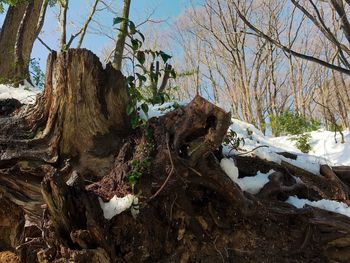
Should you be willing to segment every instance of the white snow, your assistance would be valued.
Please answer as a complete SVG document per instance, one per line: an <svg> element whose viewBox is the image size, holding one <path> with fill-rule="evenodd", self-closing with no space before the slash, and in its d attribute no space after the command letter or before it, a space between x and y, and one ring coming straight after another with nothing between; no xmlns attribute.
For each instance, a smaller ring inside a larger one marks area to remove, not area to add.
<svg viewBox="0 0 350 263"><path fill-rule="evenodd" d="M0 85L0 99L14 98L18 100L23 104L33 104L35 103L37 94L41 92L41 90L35 87L29 86L29 84L25 85L21 85L18 87L14 87L7 85Z"/></svg>
<svg viewBox="0 0 350 263"><path fill-rule="evenodd" d="M262 173L259 171L255 176L251 176L242 178L238 178L239 174L238 168L236 166L233 160L227 158L223 158L220 163L221 167L230 178L231 180L239 185L242 190L248 192L252 194L255 194L259 192L267 182L269 182L268 176L272 173L275 171L271 170L267 173Z"/></svg>
<svg viewBox="0 0 350 263"><path fill-rule="evenodd" d="M109 220L110 219L114 217L115 215L119 214L128 209L131 207L134 201L134 195L130 194L127 195L121 198L114 196L109 202L105 202L100 198L99 197L99 202L101 207L103 211L104 217Z"/></svg>
<svg viewBox="0 0 350 263"><path fill-rule="evenodd" d="M325 210L345 215L346 216L350 217L350 208L347 204L340 202L339 202L332 200L328 200L324 199L316 201L312 201L305 199L299 199L299 198L295 196L291 196L285 201L288 203L298 208L302 208L306 205L307 205L319 208Z"/></svg>
<svg viewBox="0 0 350 263"><path fill-rule="evenodd" d="M276 172L273 170L271 170L267 173L263 173L259 171L257 173L255 176L250 176L242 178L238 178L237 183L241 188L244 191L248 192L252 194L256 194L263 188L265 184L269 182L269 180L268 176L274 172Z"/></svg>
<svg viewBox="0 0 350 263"><path fill-rule="evenodd" d="M142 109L139 110L140 118L146 120L147 120L153 117L159 117L175 109L176 105L181 106L185 105L189 102L185 101L170 101L172 102L167 102L163 104L156 104L154 105L148 104L148 111L147 115ZM143 103L139 101L138 106L139 106Z"/></svg>
<svg viewBox="0 0 350 263"><path fill-rule="evenodd" d="M229 128L236 133L238 138L244 138L244 143L242 142L237 150L232 150L231 146L224 145L223 150L224 155L233 157L237 154L247 153L248 156L256 156L262 159L274 162L279 164L284 161L319 175L320 164L327 164L331 166L340 165L350 165L350 131L343 131L345 143L341 143L341 137L338 132L336 136L337 143L334 138L335 133L321 129L316 131L310 132L310 145L312 149L308 154L303 153L295 146L295 142L289 139L294 136L269 137L264 135L252 125L236 119L232 119L233 124ZM238 178L238 170L233 160L225 158L220 163L222 168L230 178L240 186L242 190L255 194L269 181L268 176L273 170L266 174L258 172L256 176L250 177ZM350 217L350 207L344 203L325 199L317 201L312 201L305 199L300 199L295 196L290 196L286 202L291 204L298 208L302 208L307 205L342 214ZM296 160L284 157L278 152L287 152L295 154L297 156ZM302 183L301 178L296 178L298 183ZM265 146L260 148L254 149L259 146Z"/></svg>
<svg viewBox="0 0 350 263"><path fill-rule="evenodd" d="M220 163L221 168L223 169L225 173L229 176L231 180L235 182L238 180L239 172L237 167L234 162L231 158L223 158Z"/></svg>
<svg viewBox="0 0 350 263"><path fill-rule="evenodd" d="M312 148L311 152L307 154L303 153L295 147L294 142L289 139L293 136L271 137L265 136L257 129L252 125L236 119L232 119L233 124L231 125L230 129L237 133L237 136L244 139L244 143L242 142L238 150L233 150L228 146L224 146L223 153L227 156L234 154L240 154L251 151L258 146L264 146L253 151L253 152L246 154L249 156L256 156L260 158L280 164L283 161L311 172L315 174L319 174L320 164L327 164L331 166L336 165L350 165L350 136L350 131L344 131L345 142L344 144L340 143L340 136L338 132L337 137L337 143L335 143L334 136L334 132L322 130L315 131L310 133L311 137L310 144ZM278 154L280 152L289 152L295 154L297 157L296 161Z"/></svg>
<svg viewBox="0 0 350 263"><path fill-rule="evenodd" d="M334 132L324 130L322 129L308 133L311 135L310 144L312 149L308 154L326 161L325 162L329 165L333 166L338 165L350 165L350 154L348 154L350 151L350 131L343 131L345 143L341 143L341 136L339 132L337 132L336 137ZM294 143L290 139L291 136L281 136L283 137L270 138L270 142L271 141L289 149L296 152L300 152L294 145Z"/></svg>

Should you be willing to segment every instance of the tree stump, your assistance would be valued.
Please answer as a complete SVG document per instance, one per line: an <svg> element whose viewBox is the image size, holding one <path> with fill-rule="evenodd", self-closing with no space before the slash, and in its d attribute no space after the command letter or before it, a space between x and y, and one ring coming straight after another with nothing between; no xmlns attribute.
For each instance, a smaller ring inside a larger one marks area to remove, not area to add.
<svg viewBox="0 0 350 263"><path fill-rule="evenodd" d="M255 175L258 170L263 171L276 170L270 177L270 182L256 195L246 193L226 175L220 166L221 155L220 148L230 122L230 114L197 95L188 105L180 107L158 118L150 119L146 128L131 131L126 112L129 98L123 75L109 65L104 69L96 56L87 50L69 50L60 54L52 53L49 57L47 66L45 90L38 98L36 105L2 112L0 118L0 205L12 208L16 215L16 220L9 220L7 211L0 213L0 234L10 233L10 238L0 239L0 250L8 250L16 252L24 262L274 262L283 262L288 259L293 262L350 262L350 218L312 207L298 209L284 202L289 195L318 200L324 198L348 202L348 185L342 182L339 169L334 172L330 167L323 167L320 175L314 175L291 165L271 163L258 158L235 156L241 177ZM108 220L104 218L99 202L107 201L115 195L121 197L127 194L138 194L139 204L132 208L140 210L136 219L128 210L117 215ZM133 189L128 182L129 174L136 173L143 174ZM299 177L303 183L298 182L294 177Z"/></svg>
<svg viewBox="0 0 350 263"><path fill-rule="evenodd" d="M41 193L41 182L45 175L53 175L58 168L68 173L73 166L85 179L94 180L107 174L113 162L114 154L118 152L123 140L130 132L130 128L126 114L126 106L129 102L129 97L123 75L109 65L104 69L98 58L90 51L82 49L76 50L72 49L58 55L54 52L49 56L47 65L45 90L38 96L36 105L24 108L11 115L7 114L0 117L0 124L2 128L0 135L0 192L7 198L24 209L33 220L41 219L43 201Z"/></svg>

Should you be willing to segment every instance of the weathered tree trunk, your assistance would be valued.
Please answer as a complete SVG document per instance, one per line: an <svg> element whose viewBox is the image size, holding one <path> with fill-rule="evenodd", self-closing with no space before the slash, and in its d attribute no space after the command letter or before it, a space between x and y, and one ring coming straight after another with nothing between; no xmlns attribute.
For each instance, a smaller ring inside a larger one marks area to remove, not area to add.
<svg viewBox="0 0 350 263"><path fill-rule="evenodd" d="M129 99L123 76L109 65L104 70L96 55L86 50L70 50L58 55L54 53L49 56L47 67L45 91L38 97L36 105L19 113L15 121L10 117L0 118L0 123L3 128L0 137L0 187L9 199L29 210L36 216L41 216L40 207L42 200L40 190L40 183L45 174L53 174L58 166L68 171L72 165L85 179L93 180L107 174L112 163L114 154L118 152L124 137L128 136L129 126L125 111Z"/></svg>
<svg viewBox="0 0 350 263"><path fill-rule="evenodd" d="M44 0L38 0L34 1L24 1L12 7L9 7L5 20L1 29L0 38L0 83L12 83L17 84L28 78L29 80L29 65L31 52L32 50L33 44L40 30L43 21L39 20L44 18L40 16L42 8L46 8L47 5L43 5Z"/></svg>
<svg viewBox="0 0 350 263"><path fill-rule="evenodd" d="M129 98L123 76L110 65L104 69L96 56L87 50L69 50L58 55L54 53L50 55L47 66L45 92L38 97L36 105L29 108L6 112L0 118L0 206L10 208L15 212L16 220L9 220L7 211L0 212L0 237L11 236L0 240L0 250L11 250L17 252L23 262L281 262L289 261L300 262L350 262L350 221L349 217L310 207L298 209L284 202L291 195L313 200L330 199L349 202L348 182L342 181L346 176L341 169L323 166L318 176L286 163L278 164L251 157L235 156L241 177L254 175L259 171L266 172L272 169L276 171L261 191L255 195L243 192L220 168L220 147L230 123L230 115L197 95L187 106L182 106L158 118L152 118L144 130L130 131L126 110ZM128 210L109 219L105 219L99 203L110 200L114 195L121 197L130 193L139 193L139 215L135 219ZM136 172L143 175L133 190L128 182L128 176ZM281 153L287 158L294 158L291 154ZM298 182L294 177L299 177L302 182Z"/></svg>

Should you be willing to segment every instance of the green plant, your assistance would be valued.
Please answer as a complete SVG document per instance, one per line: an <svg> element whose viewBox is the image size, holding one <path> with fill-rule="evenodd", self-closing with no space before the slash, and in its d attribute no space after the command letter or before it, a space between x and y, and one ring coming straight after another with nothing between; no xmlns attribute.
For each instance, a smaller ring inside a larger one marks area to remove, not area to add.
<svg viewBox="0 0 350 263"><path fill-rule="evenodd" d="M43 71L41 69L39 63L40 59L36 59L34 58L30 60L30 73L33 81L35 85L39 87L39 88L43 88L45 83L45 75Z"/></svg>
<svg viewBox="0 0 350 263"><path fill-rule="evenodd" d="M309 119L298 114L290 111L285 111L279 115L269 115L271 129L274 136L277 136L290 134L294 135L312 131L319 129L320 125L319 121L313 119Z"/></svg>
<svg viewBox="0 0 350 263"><path fill-rule="evenodd" d="M312 148L311 149L310 143L311 135L309 134L303 133L305 134L300 134L295 137L289 139L292 141L295 141L295 145L298 149L304 153L308 153Z"/></svg>
<svg viewBox="0 0 350 263"><path fill-rule="evenodd" d="M229 146L233 149L238 149L240 145L245 143L244 138L240 138L235 131L231 130L229 130L224 140L224 144Z"/></svg>
<svg viewBox="0 0 350 263"><path fill-rule="evenodd" d="M248 128L246 129L247 133L249 139L253 140L252 134L253 136L253 131L250 129Z"/></svg>
<svg viewBox="0 0 350 263"><path fill-rule="evenodd" d="M147 127L144 129L144 133L146 140L145 144L140 147L139 149L140 149L139 157L136 161L135 159L130 162L130 170L127 175L127 177L126 177L131 188L133 193L135 189L135 185L139 182L143 174L149 171L152 161L152 154L154 150L154 145L153 132L151 128Z"/></svg>
<svg viewBox="0 0 350 263"><path fill-rule="evenodd" d="M134 190L135 184L139 181L142 175L141 169L141 165L135 160L132 160L130 164L131 168L127 175L127 179L132 189L133 192Z"/></svg>
<svg viewBox="0 0 350 263"><path fill-rule="evenodd" d="M168 60L172 57L163 51L143 50L142 46L145 40L144 35L138 30L133 22L127 19L120 17L114 18L114 25L118 24L126 20L128 23L128 30L127 37L131 43L127 45L131 48L132 55L130 59L132 68L132 75L128 76L126 79L131 99L129 104L127 107L127 115L131 116L131 124L134 129L146 123L141 119L138 110L142 109L147 116L149 103L154 104L164 103L166 101L170 98L166 89L167 83L170 78L176 79L176 72L168 62ZM151 61L149 68L145 65L147 58ZM162 74L163 78L160 85L158 85Z"/></svg>
<svg viewBox="0 0 350 263"><path fill-rule="evenodd" d="M24 1L12 0L0 0L0 14L4 12L5 10L4 5L15 6L17 3L22 2Z"/></svg>
<svg viewBox="0 0 350 263"><path fill-rule="evenodd" d="M5 10L4 4L5 5L14 6L21 3L26 2L32 1L30 0L0 0L0 14L4 12ZM47 0L49 5L52 7L57 1L58 0Z"/></svg>

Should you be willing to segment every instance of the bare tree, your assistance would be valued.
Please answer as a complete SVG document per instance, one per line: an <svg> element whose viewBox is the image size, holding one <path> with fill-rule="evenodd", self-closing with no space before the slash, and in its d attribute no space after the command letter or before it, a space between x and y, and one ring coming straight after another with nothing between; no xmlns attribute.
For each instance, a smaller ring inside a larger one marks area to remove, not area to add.
<svg viewBox="0 0 350 263"><path fill-rule="evenodd" d="M317 63L321 65L345 74L350 75L350 66L347 58L345 54L350 55L349 49L342 39L343 35L349 41L348 37L350 36L350 28L348 25L348 19L345 10L345 6L349 7L349 3L343 4L343 1L333 0L335 1L329 1L327 4L322 1L313 2L312 0L304 1L302 5L300 0L291 0L291 3L301 12L302 12L327 40L333 43L338 52L337 55L342 63L339 65L335 63L333 64L327 61L321 57L317 57L306 53L301 53L290 47L285 43L252 23L250 19L244 14L242 1L230 0L229 2L233 4L240 18L256 35L265 39L277 46L287 53L294 56ZM335 10L342 25L340 35L330 29L327 25L328 22L324 15L324 8Z"/></svg>
<svg viewBox="0 0 350 263"><path fill-rule="evenodd" d="M247 26L241 21L232 4L226 1L218 0L207 0L202 7L188 10L186 14L180 18L176 25L178 40L182 48L185 62L194 72L198 72L198 78L203 80L201 88L208 91L206 96L222 104L231 108L232 115L257 125L261 130L265 130L266 115L272 114L268 109L272 103L273 112L278 112L277 108L283 108L289 95L280 91L285 83L286 74L281 69L279 63L282 58L281 53L267 41L247 32ZM254 17L259 23L264 24L268 16L271 31L282 24L281 13L283 2L271 1L263 6L269 15L261 13L260 17ZM247 17L251 15L251 6L246 5L244 11ZM195 46L199 39L201 45ZM196 63L191 62L195 57Z"/></svg>
<svg viewBox="0 0 350 263"><path fill-rule="evenodd" d="M0 64L0 83L12 83L17 84L21 82L25 79L29 80L29 72L28 68L33 44L41 29L44 21L45 13L47 6L47 1L41 0L36 1L24 1L14 6L10 6L7 12L6 17L1 29L0 38L0 61L3 61Z"/></svg>

